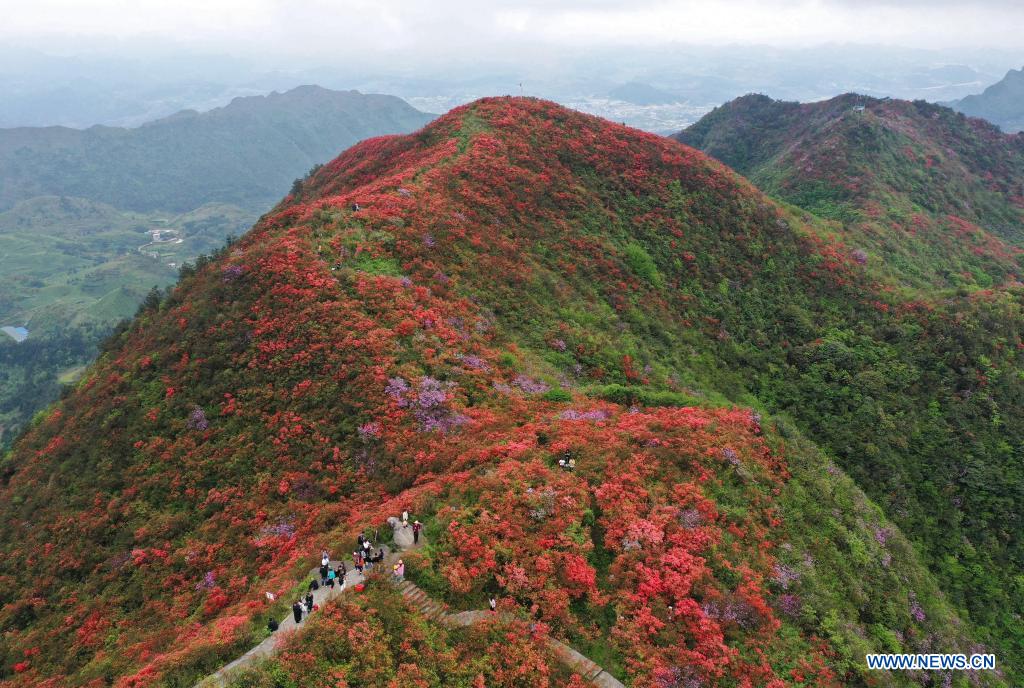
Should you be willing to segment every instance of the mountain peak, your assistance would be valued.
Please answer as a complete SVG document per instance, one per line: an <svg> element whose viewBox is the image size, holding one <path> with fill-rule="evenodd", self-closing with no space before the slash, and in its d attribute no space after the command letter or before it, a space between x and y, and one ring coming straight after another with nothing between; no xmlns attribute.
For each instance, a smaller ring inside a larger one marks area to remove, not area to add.
<svg viewBox="0 0 1024 688"><path fill-rule="evenodd" d="M781 685L790 680L822 688L871 680L859 655L897 645L910 652L966 651L974 639L909 543L812 440L852 471L880 467L873 497L886 500L894 483L914 491L907 526L932 518L949 496L910 479L924 469L954 473L968 437L953 420L984 413L983 394L956 397L964 384L979 389L978 370L1004 369L1020 340L996 299L939 304L910 301L821 220L773 201L734 172L692 148L538 99L500 96L465 104L411 135L374 137L354 146L301 182L242 239L188 270L171 295L151 298L71 392L18 442L0 474L1 616L19 667L15 685L103 680L122 686L189 685L261 641L268 618L280 618L323 550L343 552L405 510L425 524L430 546L407 556L407 574L439 601L470 610L493 594L528 621L517 625L495 616L492 654L531 647L537 674L563 685L582 685L582 677L547 660L532 628L601 656L611 673L633 685ZM374 636L374 662L338 662L330 650L331 680L368 686L445 663L436 648L416 659L407 647L432 634L421 619L391 639L389 608L406 604L393 592L359 637ZM974 307L994 309L964 357L951 354L948 322L936 310ZM892 425L901 417L931 418L933 439L908 459ZM306 686L322 663L290 660L261 670ZM484 661L465 682L518 683L523 674ZM1020 417L1016 389L990 386L1008 425ZM311 623L299 641L307 649L347 639ZM972 556L966 534L925 545ZM935 360L925 382L905 361ZM992 499L993 520L1006 527L1005 502ZM988 422L974 429L986 442L1001 431ZM468 655L479 637L452 637ZM60 570L57 582L40 579L39 570ZM752 403L794 417L775 420ZM832 594L837 585L859 590L858 595Z"/></svg>

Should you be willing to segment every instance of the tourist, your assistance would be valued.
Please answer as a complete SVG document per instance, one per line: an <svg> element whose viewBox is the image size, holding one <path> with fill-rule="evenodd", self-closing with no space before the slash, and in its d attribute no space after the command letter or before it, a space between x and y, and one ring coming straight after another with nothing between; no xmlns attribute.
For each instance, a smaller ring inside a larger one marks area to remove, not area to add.
<svg viewBox="0 0 1024 688"><path fill-rule="evenodd" d="M327 577L327 585L333 589L335 583L336 573L334 569L329 569Z"/></svg>
<svg viewBox="0 0 1024 688"><path fill-rule="evenodd" d="M496 609L497 603L496 599L493 595L489 597L489 605L491 613L496 613Z"/></svg>
<svg viewBox="0 0 1024 688"><path fill-rule="evenodd" d="M357 537L357 540L358 548L362 548L364 540L365 540L364 533L360 532Z"/></svg>
<svg viewBox="0 0 1024 688"><path fill-rule="evenodd" d="M305 604L308 611L311 612L313 608L314 602L314 598L312 593L307 593L305 600Z"/></svg>
<svg viewBox="0 0 1024 688"><path fill-rule="evenodd" d="M413 524L413 534L414 544L418 544L419 540L420 532L422 529L422 525L417 519Z"/></svg>
<svg viewBox="0 0 1024 688"><path fill-rule="evenodd" d="M303 610L302 606L298 600L296 600L292 607L293 615L296 624L302 622Z"/></svg>
<svg viewBox="0 0 1024 688"><path fill-rule="evenodd" d="M357 551L353 555L354 565L356 570L361 574L363 573L363 557L362 553Z"/></svg>
<svg viewBox="0 0 1024 688"><path fill-rule="evenodd" d="M321 558L321 566L324 567L329 566L330 560L329 554L327 550L323 550Z"/></svg>
<svg viewBox="0 0 1024 688"><path fill-rule="evenodd" d="M374 563L378 563L383 562L385 557L385 553L383 547L381 547L378 552L373 558Z"/></svg>
<svg viewBox="0 0 1024 688"><path fill-rule="evenodd" d="M408 525L409 516L408 511L403 511L402 516L402 523L403 529L408 528L409 523Z"/></svg>
<svg viewBox="0 0 1024 688"><path fill-rule="evenodd" d="M576 465L576 461L574 458L570 458L567 465L569 471L573 471L575 469Z"/></svg>
<svg viewBox="0 0 1024 688"><path fill-rule="evenodd" d="M397 563L393 567L393 577L396 582L401 582L404 580L405 568L404 561L400 558Z"/></svg>

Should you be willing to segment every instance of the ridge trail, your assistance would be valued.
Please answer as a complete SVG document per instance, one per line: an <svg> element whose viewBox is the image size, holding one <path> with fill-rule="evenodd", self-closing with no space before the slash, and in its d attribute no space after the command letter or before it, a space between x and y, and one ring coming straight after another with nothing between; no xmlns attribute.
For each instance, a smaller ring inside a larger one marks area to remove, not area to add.
<svg viewBox="0 0 1024 688"><path fill-rule="evenodd" d="M244 654L197 683L194 688L221 688L228 685L234 674L272 655L285 635L296 630L302 624L296 623L290 611L279 623L278 629ZM429 619L450 627L460 626L465 627L479 623L491 617L492 611L476 610L448 613L445 604L434 600L411 581L405 580L397 586L400 594ZM545 634L541 639L556 658L597 688L625 688L625 685L597 664L567 644ZM386 553L384 561L377 565L387 570L403 551L415 549L425 544L422 532L419 543L413 544L412 527L402 527L400 520L393 517L387 520L394 530L394 541L397 549L393 551L381 544ZM347 572L342 586L329 587L323 586L313 592L314 604L322 609L324 605L365 580L365 576L353 568ZM310 575L318 577L318 568L312 570ZM335 566L341 561L331 560L331 566ZM502 618L513 618L505 613Z"/></svg>

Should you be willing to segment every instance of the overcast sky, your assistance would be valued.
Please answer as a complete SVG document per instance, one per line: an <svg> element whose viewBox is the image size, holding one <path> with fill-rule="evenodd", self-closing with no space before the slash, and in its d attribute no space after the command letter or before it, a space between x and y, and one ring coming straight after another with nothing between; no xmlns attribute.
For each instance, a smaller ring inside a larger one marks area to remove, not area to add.
<svg viewBox="0 0 1024 688"><path fill-rule="evenodd" d="M788 46L840 41L889 44L912 47L984 47L1020 49L1024 44L1024 0L789 0L225 0L0 0L0 40L29 41L80 38L160 39L214 46L240 54L256 54L268 50L298 56L314 54L344 57L372 51L392 51L421 54L471 47L483 55L489 48L503 53L529 43L581 46L628 44L696 43L701 44L752 43Z"/></svg>

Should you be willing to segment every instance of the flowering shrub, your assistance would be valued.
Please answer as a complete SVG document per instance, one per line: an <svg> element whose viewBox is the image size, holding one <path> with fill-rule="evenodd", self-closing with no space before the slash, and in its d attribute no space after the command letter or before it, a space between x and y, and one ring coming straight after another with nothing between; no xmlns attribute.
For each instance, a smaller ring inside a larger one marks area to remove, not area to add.
<svg viewBox="0 0 1024 688"><path fill-rule="evenodd" d="M751 409L694 407L698 400L751 397L804 419L802 429L830 442L839 461L917 451L969 456L988 447L994 407L1005 425L1017 422L1012 362L1019 344L1008 301L978 297L955 307L986 332L965 347L943 310L908 304L870 280L828 234L781 210L723 167L695 151L540 101L492 99L452 111L418 136L373 139L351 149L304 182L301 195L278 206L234 247L238 254L204 263L165 302L116 336L79 385L17 443L0 479L2 680L16 686L85 685L99 676L117 686L189 685L249 647L275 608L263 593L286 594L308 573L323 547L345 552L357 534L406 509L429 522L424 581L455 607L478 608L496 591L516 614L607 658L610 668L633 685L832 685L866 680L849 658L903 634L908 647L953 646L969 633L929 584L930 574L894 534L884 545L892 566L844 587L872 600L913 579L923 619L909 603L865 615L831 600L823 564L802 565L803 551L779 554L781 533L807 529L819 561L861 570L884 556L871 531L879 514L826 531L864 497L837 475L805 468L795 480L786 459L803 441L797 431L782 437ZM337 619L327 608L321 640L287 648L275 668L298 686L429 682L428 668L468 664L465 681L499 686L521 680L580 685L554 671L521 625L453 641L451 655L421 635L392 643L375 615L349 609ZM946 404L954 392L986 429L962 419L922 412L932 395ZM909 437L900 449L891 428L911 417L941 442ZM802 500L827 506L825 517L786 521ZM260 279L225 278L228 259ZM571 377L571 391L553 395L544 381ZM629 227L630 251L611 227ZM557 466L566 452L576 461L572 471ZM983 438L967 452L968 428ZM39 571L61 572L42 586ZM992 499L993 514L1011 501ZM990 393L999 403L975 407Z"/></svg>
<svg viewBox="0 0 1024 688"><path fill-rule="evenodd" d="M195 406L189 416L186 427L191 430L197 430L202 431L208 429L209 424L204 411L201 407Z"/></svg>

